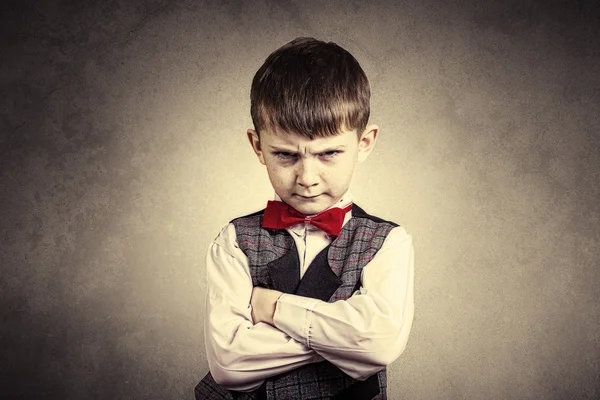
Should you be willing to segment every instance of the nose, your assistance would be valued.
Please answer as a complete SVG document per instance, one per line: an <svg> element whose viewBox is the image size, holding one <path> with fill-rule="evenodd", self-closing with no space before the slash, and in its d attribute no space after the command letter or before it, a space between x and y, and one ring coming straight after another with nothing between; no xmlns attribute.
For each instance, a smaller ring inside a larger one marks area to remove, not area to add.
<svg viewBox="0 0 600 400"><path fill-rule="evenodd" d="M319 175L317 167L309 160L302 160L299 164L297 171L297 177L296 182L301 186L307 188L318 185L319 181Z"/></svg>

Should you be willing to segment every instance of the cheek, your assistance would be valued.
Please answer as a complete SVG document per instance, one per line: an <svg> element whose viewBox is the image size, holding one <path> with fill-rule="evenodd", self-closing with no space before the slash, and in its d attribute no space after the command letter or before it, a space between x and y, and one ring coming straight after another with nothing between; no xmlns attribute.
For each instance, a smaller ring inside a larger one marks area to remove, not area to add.
<svg viewBox="0 0 600 400"><path fill-rule="evenodd" d="M330 171L330 181L334 186L343 187L348 185L352 178L353 173L355 165L353 159L346 159L340 163L336 166L335 170Z"/></svg>
<svg viewBox="0 0 600 400"><path fill-rule="evenodd" d="M346 180L352 176L355 163L351 157L346 157L337 164L335 171L337 178Z"/></svg>
<svg viewBox="0 0 600 400"><path fill-rule="evenodd" d="M324 168L321 174L323 181L327 182L328 186L333 188L344 184L347 179L347 172L346 167L343 163L339 163L334 166L328 168Z"/></svg>
<svg viewBox="0 0 600 400"><path fill-rule="evenodd" d="M271 166L267 168L269 176L271 182L274 187L284 187L288 185L289 177L288 178L289 173L286 169L276 166L271 165Z"/></svg>

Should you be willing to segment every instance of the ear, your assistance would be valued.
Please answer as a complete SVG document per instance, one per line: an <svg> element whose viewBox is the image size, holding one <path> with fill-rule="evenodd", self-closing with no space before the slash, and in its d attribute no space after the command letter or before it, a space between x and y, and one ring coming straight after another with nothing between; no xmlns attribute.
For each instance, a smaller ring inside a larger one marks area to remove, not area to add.
<svg viewBox="0 0 600 400"><path fill-rule="evenodd" d="M376 125L368 125L365 129L359 139L358 146L358 162L361 163L365 161L373 150L378 135L379 127Z"/></svg>
<svg viewBox="0 0 600 400"><path fill-rule="evenodd" d="M261 164L265 165L264 155L262 150L261 147L260 139L258 134L255 130L251 129L247 129L247 135L251 145Z"/></svg>

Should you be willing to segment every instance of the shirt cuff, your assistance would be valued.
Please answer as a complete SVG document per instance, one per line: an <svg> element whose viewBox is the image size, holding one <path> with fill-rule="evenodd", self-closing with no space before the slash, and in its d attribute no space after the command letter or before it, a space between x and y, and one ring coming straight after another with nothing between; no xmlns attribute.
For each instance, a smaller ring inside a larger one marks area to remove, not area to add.
<svg viewBox="0 0 600 400"><path fill-rule="evenodd" d="M309 347L310 347L311 327L312 310L319 300L311 298L289 294L282 294L279 298L277 302L273 320L274 325L280 330L286 333L291 337Z"/></svg>

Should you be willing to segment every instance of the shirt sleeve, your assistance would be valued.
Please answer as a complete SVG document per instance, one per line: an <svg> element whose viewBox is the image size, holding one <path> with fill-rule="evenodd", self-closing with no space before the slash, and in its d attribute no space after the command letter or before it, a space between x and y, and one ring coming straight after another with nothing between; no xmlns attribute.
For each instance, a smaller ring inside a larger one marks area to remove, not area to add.
<svg viewBox="0 0 600 400"><path fill-rule="evenodd" d="M237 245L234 224L228 224L209 247L206 259L207 285L205 327L205 342L209 367L215 381L229 390L242 391L251 391L257 389L266 378L294 369L309 363L323 360L323 358L305 344L297 341L285 333L265 323L252 324L250 300L253 287L246 256Z"/></svg>
<svg viewBox="0 0 600 400"><path fill-rule="evenodd" d="M274 325L298 341L311 348L352 377L360 380L365 379L395 361L405 349L412 323L414 311L414 255L412 238L403 227L396 227L390 231L382 246L371 261L363 268L361 278L361 288L348 299L330 303L310 298L288 294L281 295L277 303L274 318Z"/></svg>

